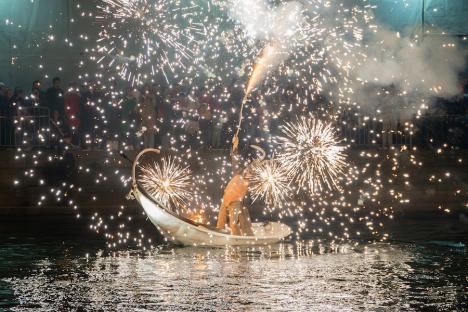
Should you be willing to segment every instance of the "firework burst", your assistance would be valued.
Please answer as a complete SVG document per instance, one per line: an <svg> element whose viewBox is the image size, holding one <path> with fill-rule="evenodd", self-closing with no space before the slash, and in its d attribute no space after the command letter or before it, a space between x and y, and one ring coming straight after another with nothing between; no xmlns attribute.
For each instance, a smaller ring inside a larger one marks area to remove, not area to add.
<svg viewBox="0 0 468 312"><path fill-rule="evenodd" d="M164 157L160 163L155 162L151 165L144 165L140 167L141 173L139 180L144 188L155 200L168 207L173 205L177 208L184 208L186 205L192 193L191 191L192 185L192 173L189 167L184 167L177 163L175 159L171 157Z"/></svg>
<svg viewBox="0 0 468 312"><path fill-rule="evenodd" d="M236 30L222 28L222 22L214 23L220 40L210 45L203 59L211 62L221 57L221 67L234 60L238 63L231 66L236 71L218 76L225 77L231 74L235 79L237 74L248 79L246 95L256 88L265 95L283 93L296 97L296 105L300 106L320 95L333 92L335 104L351 104L352 88L355 78L353 74L358 64L354 60L366 60L367 56L361 48L364 33L373 31L372 16L368 11L366 5L356 5L348 1L335 6L332 2L319 0L292 1L284 0L273 1L263 0L231 0L225 1L211 0L230 23L229 27ZM215 72L220 72L212 66L205 64ZM247 77L251 72L251 78Z"/></svg>
<svg viewBox="0 0 468 312"><path fill-rule="evenodd" d="M198 21L199 12L197 3L190 1L150 0L102 0L102 4L98 5L99 12L95 19L101 24L101 30L98 35L97 45L92 58L103 67L115 69L121 78L136 85L140 84L152 77L161 74L169 81L168 74L172 72L175 76L178 69L186 69L186 62L192 59L198 40L204 36L205 32L203 24Z"/></svg>
<svg viewBox="0 0 468 312"><path fill-rule="evenodd" d="M250 187L249 187L254 201L260 198L265 201L268 205L275 207L280 207L289 196L292 189L291 189L290 184L291 180L286 171L276 160L265 160L267 161L255 162L250 166L250 171L248 177Z"/></svg>
<svg viewBox="0 0 468 312"><path fill-rule="evenodd" d="M360 66L369 62L374 54L362 38L376 31L368 0L338 2L319 0L212 0L206 1L176 0L99 0L91 12L76 12L97 28L81 35L90 64L83 64L78 80L90 90L98 85L99 92L82 96L94 117L89 130L82 129L90 148L100 150L105 142L122 140L125 146L140 145L141 139L135 135L120 135L111 121L125 97L122 86L152 84L164 103L178 103L179 94L169 92L175 84L180 84L186 97L198 100L197 90L203 89L203 97L213 104L213 125L221 126L223 133L231 133L239 112L232 104L241 102L244 86L252 101L246 101L245 126L259 134L256 138L244 137L266 147L277 140L277 125L292 114L300 115L311 111L318 116L337 116L346 120L346 141L358 150L361 130L369 139L369 145L377 146L382 137L369 123L361 124L361 119L381 123L384 117L380 112L370 118L360 105L363 86L371 88L373 79L362 80ZM299 216L298 232L325 233L325 225L342 223L344 237L352 236L350 224L363 220L374 235L378 230L376 215L391 215L394 207L408 202L406 190L412 176L402 170L408 155L415 166L424 166L414 155L416 148L400 153L396 151L349 153L354 166L346 166L343 150L331 126L324 122L299 120L286 126L279 141L282 145L281 158L257 168L257 181L251 181L251 194L255 199L282 206L277 216ZM190 148L189 137L180 128L188 119L171 117L164 120L174 131L164 131L163 149L191 160L199 166L215 170L202 170L190 176L193 186L169 169L164 169L163 160L147 167L145 189L153 191L153 196L175 209L174 204L190 200L190 206L216 212L218 201L214 194L221 194L229 180L230 164L228 156L201 152ZM60 202L74 210L78 219L85 216L80 200L84 194L97 205L108 195L86 185L91 178L98 185L114 187L113 182L120 179L125 194L132 179L123 171L112 145L108 144L101 163L104 170L80 166L76 171L77 178L66 177L57 183L39 170L39 166L65 162L67 158L55 150L18 148L15 159L30 166L13 183L17 186L34 183L44 189L37 197L37 206ZM92 215L90 228L107 236L110 247L133 241L145 247L147 236L140 232L130 233L132 210L122 203L117 214L105 215L97 211ZM69 147L54 129L44 128L37 135L45 145L59 143L65 152ZM320 192L320 196L282 196L287 186L292 188L291 193L311 190L308 195ZM30 128L26 119L17 125L17 132L27 136ZM161 184L169 174L175 174L173 186L168 190ZM411 138L415 126L409 122L405 127L405 136ZM137 115L130 128L141 133ZM306 212L314 215L314 219L304 220L303 216ZM389 193L393 201L379 200ZM428 108L424 99L420 112ZM288 3L300 3L291 10ZM123 232L118 225L123 224L128 231ZM390 179L386 179L387 168L392 175ZM268 204L264 211L271 210L273 204ZM140 96L136 91L134 96L138 103ZM399 181L403 181L405 188L399 188ZM183 164L174 171L183 171ZM337 233L327 234L337 239ZM361 204L355 202L362 197ZM260 2L267 5L258 7Z"/></svg>
<svg viewBox="0 0 468 312"><path fill-rule="evenodd" d="M294 178L301 187L307 188L313 195L326 189L330 190L339 188L339 180L346 172L346 155L343 153L344 147L336 145L340 142L336 136L335 131L331 123L325 123L310 116L300 118L295 122L286 123L282 130L283 136L278 137L278 142L280 145L280 152L278 155L278 160L286 169L289 175Z"/></svg>

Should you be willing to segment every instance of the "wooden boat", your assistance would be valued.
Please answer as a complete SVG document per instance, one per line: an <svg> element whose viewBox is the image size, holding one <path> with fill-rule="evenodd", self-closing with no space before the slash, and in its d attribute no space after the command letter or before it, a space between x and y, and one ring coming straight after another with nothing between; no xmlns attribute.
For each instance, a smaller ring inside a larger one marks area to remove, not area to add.
<svg viewBox="0 0 468 312"><path fill-rule="evenodd" d="M132 171L133 184L132 189L132 194L142 207L149 219L156 227L167 239L179 244L193 246L213 246L211 247L230 246L267 245L276 243L282 240L291 234L290 226L277 222L252 223L254 236L248 236L232 235L205 224L196 222L178 215L155 200L147 193L145 189L138 184L135 173L139 158L144 154L148 152L160 153L158 149L146 149L139 153L134 161Z"/></svg>

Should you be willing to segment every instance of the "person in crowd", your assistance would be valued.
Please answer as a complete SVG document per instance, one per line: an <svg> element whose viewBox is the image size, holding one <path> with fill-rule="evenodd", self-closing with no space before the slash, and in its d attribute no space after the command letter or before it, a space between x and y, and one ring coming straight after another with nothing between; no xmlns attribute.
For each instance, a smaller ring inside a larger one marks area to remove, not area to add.
<svg viewBox="0 0 468 312"><path fill-rule="evenodd" d="M266 102L263 98L259 103L258 112L258 123L259 131L258 135L260 139L261 144L260 145L264 147L267 151L271 151L269 149L272 144L272 137L270 125L272 119L272 115L271 115Z"/></svg>
<svg viewBox="0 0 468 312"><path fill-rule="evenodd" d="M23 145L31 142L32 131L30 123L31 119L31 112L28 110L30 102L26 98L25 94L22 88L16 87L12 96L9 101L9 105L10 116L13 117L14 137L15 145Z"/></svg>
<svg viewBox="0 0 468 312"><path fill-rule="evenodd" d="M80 122L81 126L81 141L82 147L86 149L90 149L97 148L98 144L99 118L98 112L96 107L100 105L102 101L102 98L99 86L96 84L91 87L92 88L82 86L81 91L82 102L81 109L81 118Z"/></svg>
<svg viewBox="0 0 468 312"><path fill-rule="evenodd" d="M227 88L223 90L219 87L215 92L216 98L212 93L209 97L209 103L213 115L212 119L211 142L211 146L214 148L220 148L222 139L222 130L224 125L227 121L227 114L223 110L223 106L226 107L230 96L229 92Z"/></svg>
<svg viewBox="0 0 468 312"><path fill-rule="evenodd" d="M12 134L12 125L11 118L12 113L10 107L10 92L8 87L4 83L0 82L0 146L4 148L13 143L11 138Z"/></svg>
<svg viewBox="0 0 468 312"><path fill-rule="evenodd" d="M8 93L8 89L6 85L2 82L0 82L0 116L4 116L2 117L8 116L8 106L9 102Z"/></svg>
<svg viewBox="0 0 468 312"><path fill-rule="evenodd" d="M201 133L202 147L206 148L210 148L211 147L212 135L212 113L210 108L207 103L201 103L199 107L198 114L199 112L199 125Z"/></svg>
<svg viewBox="0 0 468 312"><path fill-rule="evenodd" d="M174 120L176 123L183 118L183 113L187 111L188 102L184 91L182 91L182 86L178 84L170 91L169 96L169 102L171 106Z"/></svg>
<svg viewBox="0 0 468 312"><path fill-rule="evenodd" d="M101 116L103 128L103 135L106 140L105 145L107 150L116 151L119 149L122 141L122 134L121 130L119 126L122 119L121 114L120 105L117 101L113 100L107 100L104 102L106 114Z"/></svg>
<svg viewBox="0 0 468 312"><path fill-rule="evenodd" d="M76 146L80 146L80 139L81 117L81 105L82 99L78 87L77 83L70 83L69 87L66 93L64 98L65 112L65 118L66 126L69 130L71 138L71 143Z"/></svg>
<svg viewBox="0 0 468 312"><path fill-rule="evenodd" d="M146 84L143 89L140 99L140 111L141 123L143 135L144 147L147 148L151 148L155 147L155 135L157 131L156 122L157 117L156 112L156 106L154 93L150 85Z"/></svg>
<svg viewBox="0 0 468 312"><path fill-rule="evenodd" d="M59 77L55 77L52 81L52 87L47 90L45 96L46 106L49 108L52 121L57 124L61 120L63 120L64 112L64 92L61 88L61 81Z"/></svg>
<svg viewBox="0 0 468 312"><path fill-rule="evenodd" d="M200 105L199 112L199 122L203 147L208 148L212 147L212 135L213 113L212 109L213 105L212 100L210 95L205 88L202 88L198 91L197 98Z"/></svg>
<svg viewBox="0 0 468 312"><path fill-rule="evenodd" d="M188 104L182 106L183 110L183 115L185 130L187 137L188 144L191 149L195 149L199 148L199 135L200 129L199 118L200 118L199 114L199 110L200 106L198 102L196 97L191 97L193 98L183 100Z"/></svg>
<svg viewBox="0 0 468 312"><path fill-rule="evenodd" d="M387 88L382 88L382 95L380 99L379 107L381 111L382 125L382 146L385 148L390 148L397 142L394 142L394 134L396 133L397 129L398 112L397 107L397 99L395 99L395 94L396 90L394 86L390 86ZM369 128L372 121L373 120L368 120Z"/></svg>
<svg viewBox="0 0 468 312"><path fill-rule="evenodd" d="M18 87L17 86L14 90L13 95L10 99L9 102L9 109L12 117L13 116L20 117L24 117L28 115L31 115L31 112L27 109L31 106L31 102L27 98L25 93L23 89Z"/></svg>
<svg viewBox="0 0 468 312"><path fill-rule="evenodd" d="M163 104L163 110L164 114L158 116L161 126L160 134L161 138L161 145L162 149L169 149L170 146L171 136L175 133L174 128L174 120L176 120L176 113L173 106L172 107L172 102L170 97L170 93L166 90L164 93L163 101L162 106Z"/></svg>
<svg viewBox="0 0 468 312"><path fill-rule="evenodd" d="M50 125L49 117L50 117L48 108L46 106L45 93L42 89L42 84L40 80L35 80L32 84L31 90L31 94L29 98L31 109L35 117L35 121L34 122L36 127L36 131L43 131L43 129L48 129ZM35 144L43 144L44 142L43 140L39 140L39 134L37 133L33 136Z"/></svg>
<svg viewBox="0 0 468 312"><path fill-rule="evenodd" d="M228 115L225 111L220 110L214 115L213 119L212 136L212 141L211 146L214 148L222 148L223 146L222 141L225 136L223 133L225 126L228 122Z"/></svg>
<svg viewBox="0 0 468 312"><path fill-rule="evenodd" d="M121 132L121 136L124 141L124 145L134 149L137 147L137 143L136 132L138 128L138 116L137 112L138 104L133 87L126 88L125 96L121 104L121 124L120 128Z"/></svg>
<svg viewBox="0 0 468 312"><path fill-rule="evenodd" d="M45 94L42 89L42 84L40 80L35 80L32 85L31 95L31 99L33 103L34 106L42 106L46 104L45 95Z"/></svg>
<svg viewBox="0 0 468 312"><path fill-rule="evenodd" d="M187 124L190 108L194 106L193 103L190 103L186 92L182 90L182 86L178 83L171 91L168 99L170 104L172 117L170 123L170 128L169 135L178 138L187 134L187 128L194 129L195 123ZM192 118L198 118L198 117L198 114L191 114L190 118L194 121L196 120ZM196 144L196 142L192 142L192 146ZM170 141L167 137L166 142ZM198 119L196 121L198 125Z"/></svg>
<svg viewBox="0 0 468 312"><path fill-rule="evenodd" d="M155 143L158 148L162 148L162 144L163 138L166 133L165 129L164 128L164 124L166 117L165 93L165 90L161 87L157 93L156 91L155 98L156 111L157 121L156 120L158 131L155 138ZM156 86L153 87L156 89Z"/></svg>

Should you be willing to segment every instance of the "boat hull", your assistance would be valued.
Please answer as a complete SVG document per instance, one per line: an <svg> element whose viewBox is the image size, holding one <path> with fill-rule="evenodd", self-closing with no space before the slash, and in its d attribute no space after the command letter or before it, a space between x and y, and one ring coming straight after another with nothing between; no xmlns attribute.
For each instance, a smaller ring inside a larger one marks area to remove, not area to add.
<svg viewBox="0 0 468 312"><path fill-rule="evenodd" d="M211 229L202 225L192 224L181 219L161 207L152 200L137 190L134 190L134 195L145 211L149 219L166 238L180 244L190 246L238 246L261 245L267 245L276 243L282 240L291 234L291 230L288 226L278 222L256 223L252 224L254 236L244 236L232 235Z"/></svg>

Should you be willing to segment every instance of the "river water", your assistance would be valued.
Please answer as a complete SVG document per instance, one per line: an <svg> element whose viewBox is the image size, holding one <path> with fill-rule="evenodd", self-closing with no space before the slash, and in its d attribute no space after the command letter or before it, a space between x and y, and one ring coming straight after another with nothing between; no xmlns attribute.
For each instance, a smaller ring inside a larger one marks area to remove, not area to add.
<svg viewBox="0 0 468 312"><path fill-rule="evenodd" d="M456 221L450 223L438 221L424 222L414 220L409 223L401 222L393 230L392 240L385 243L351 242L337 245L311 238L303 242L291 241L269 247L218 249L183 248L163 244L150 254L135 250L112 252L105 249L103 242L89 235L54 233L53 224L38 232L28 226L21 228L10 222L0 232L0 311L264 311L468 311L468 256L461 243L467 243L467 228Z"/></svg>

